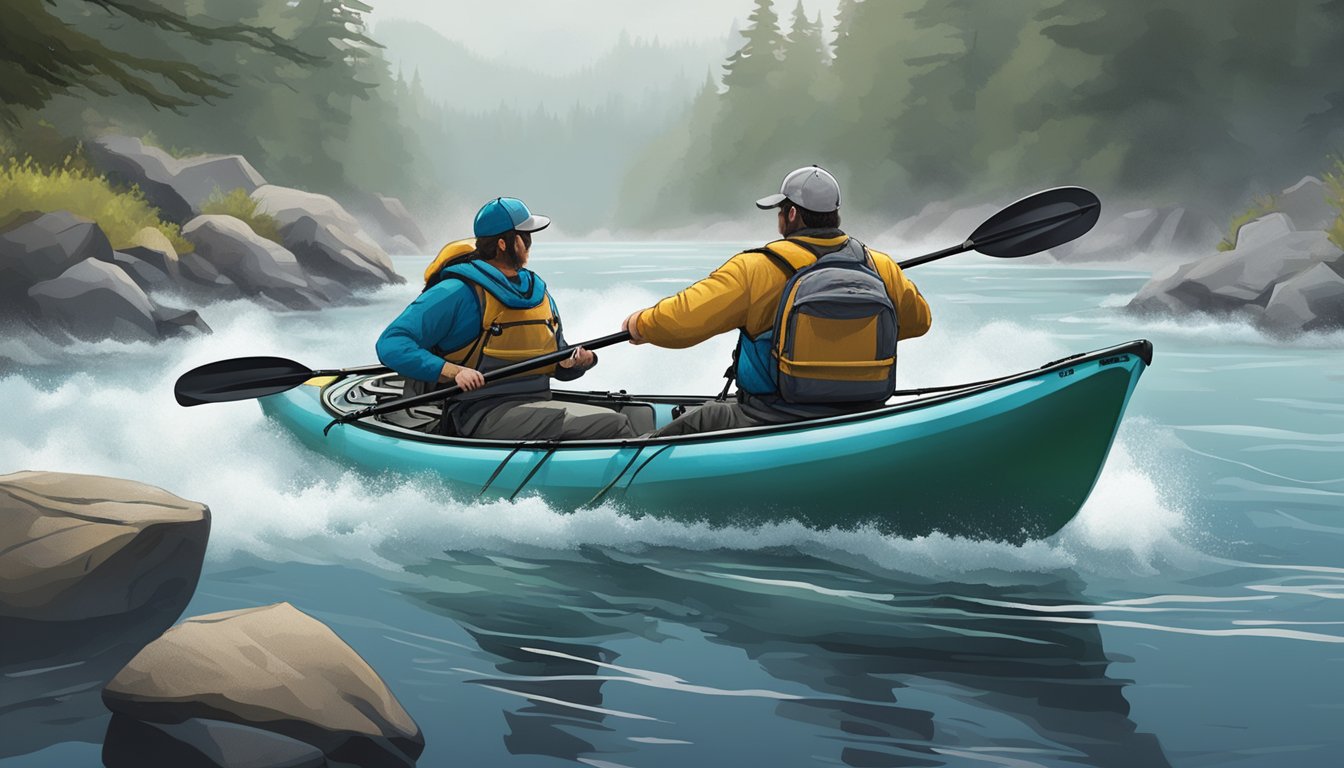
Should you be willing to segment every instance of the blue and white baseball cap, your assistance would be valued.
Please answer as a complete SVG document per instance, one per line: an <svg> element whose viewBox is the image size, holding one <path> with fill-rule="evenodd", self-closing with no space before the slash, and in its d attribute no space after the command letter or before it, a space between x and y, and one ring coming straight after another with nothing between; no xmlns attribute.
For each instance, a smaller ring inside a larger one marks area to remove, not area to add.
<svg viewBox="0 0 1344 768"><path fill-rule="evenodd" d="M544 229L551 223L548 217L532 214L525 204L519 199L510 197L499 197L485 204L477 213L474 223L474 237L486 237L498 235L514 230L521 232L536 232Z"/></svg>

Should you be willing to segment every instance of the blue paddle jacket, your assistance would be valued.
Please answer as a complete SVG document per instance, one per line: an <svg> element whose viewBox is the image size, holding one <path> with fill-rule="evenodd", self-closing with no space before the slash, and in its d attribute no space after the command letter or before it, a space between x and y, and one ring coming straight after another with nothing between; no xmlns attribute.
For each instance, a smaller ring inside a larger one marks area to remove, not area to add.
<svg viewBox="0 0 1344 768"><path fill-rule="evenodd" d="M444 279L421 293L382 333L376 343L376 352L380 361L401 375L424 382L437 383L445 361L431 350L454 350L471 343L481 332L483 308L471 283L479 283L507 307L519 309L535 306L544 297L551 301L552 311L559 316L553 300L548 297L544 281L530 270L522 269L516 278L508 278L492 265L479 259L447 266L442 272ZM554 378L563 381L576 379L585 372L581 369L556 367ZM562 331L556 336L560 347L566 346Z"/></svg>

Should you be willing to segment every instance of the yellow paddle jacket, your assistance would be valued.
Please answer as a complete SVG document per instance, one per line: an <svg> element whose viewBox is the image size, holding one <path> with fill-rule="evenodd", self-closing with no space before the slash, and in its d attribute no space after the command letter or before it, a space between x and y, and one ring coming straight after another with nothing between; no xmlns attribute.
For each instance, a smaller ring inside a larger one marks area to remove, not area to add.
<svg viewBox="0 0 1344 768"><path fill-rule="evenodd" d="M645 310L636 319L636 331L651 343L667 348L686 348L728 331L743 329L752 338L772 328L787 276L765 253L743 252L734 256L707 277ZM931 309L918 290L889 255L869 248L878 273L886 285L888 294L897 310L899 339L915 338L928 332L931 324ZM823 237L795 234L787 239L824 247L841 245L849 238L841 233L835 236Z"/></svg>

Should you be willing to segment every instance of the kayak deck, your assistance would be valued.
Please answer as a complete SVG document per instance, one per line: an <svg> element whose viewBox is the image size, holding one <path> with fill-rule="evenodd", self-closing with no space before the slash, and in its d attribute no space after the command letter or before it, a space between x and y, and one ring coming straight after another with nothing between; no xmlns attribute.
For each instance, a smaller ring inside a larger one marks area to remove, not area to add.
<svg viewBox="0 0 1344 768"><path fill-rule="evenodd" d="M885 532L916 536L932 533L1017 541L1054 534L1077 513L1098 478L1128 400L1153 351L1149 341L1137 341L1065 358L1016 375L922 394L871 411L813 420L675 437L555 442L517 442L434 435L422 431L438 417L437 408L422 408L339 426L324 438L321 431L331 419L401 394L394 375L351 377L262 399L262 409L312 447L370 472L431 473L456 492L493 499L537 494L561 510L611 502L628 511L724 525L796 520L817 528L871 525ZM555 398L593 403L627 412L642 430L669 421L675 408L692 407L711 398L688 396L640 396L617 392L555 392Z"/></svg>

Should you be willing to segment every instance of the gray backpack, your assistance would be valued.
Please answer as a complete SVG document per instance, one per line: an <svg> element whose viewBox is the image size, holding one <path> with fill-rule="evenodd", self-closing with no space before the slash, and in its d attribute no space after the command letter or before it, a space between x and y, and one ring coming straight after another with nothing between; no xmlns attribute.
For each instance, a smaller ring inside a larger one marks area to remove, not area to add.
<svg viewBox="0 0 1344 768"><path fill-rule="evenodd" d="M897 312L865 246L851 237L842 248L819 257L815 262L793 273L784 287L773 328L771 356L779 395L789 403L881 402L889 398L895 390L896 352L898 332Z"/></svg>

